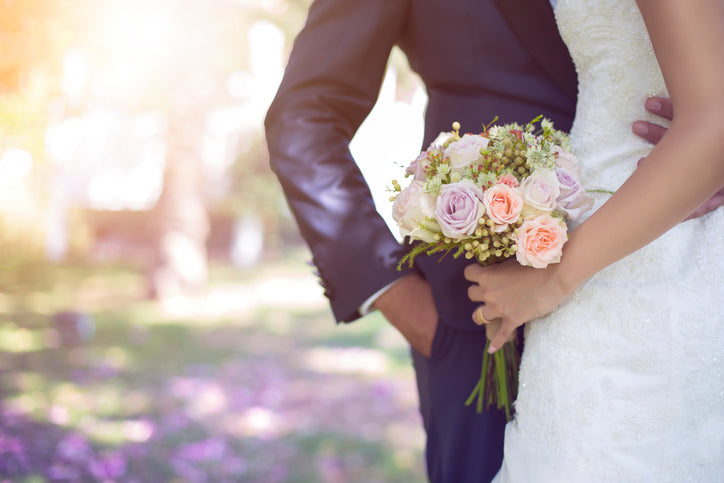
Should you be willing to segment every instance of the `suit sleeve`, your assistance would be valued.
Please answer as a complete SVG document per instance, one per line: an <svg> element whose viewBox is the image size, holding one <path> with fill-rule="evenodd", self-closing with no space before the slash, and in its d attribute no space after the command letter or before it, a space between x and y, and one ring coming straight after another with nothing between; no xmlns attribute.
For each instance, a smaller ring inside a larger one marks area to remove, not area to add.
<svg viewBox="0 0 724 483"><path fill-rule="evenodd" d="M358 309L365 299L387 284L403 275L396 267L403 250L375 208L370 191L349 150L349 141L375 104L390 52L406 22L407 0L316 0L310 9L306 24L296 39L280 88L267 114L265 124L271 167L279 179L302 236L310 247L317 270L337 321L349 322L359 317Z"/></svg>

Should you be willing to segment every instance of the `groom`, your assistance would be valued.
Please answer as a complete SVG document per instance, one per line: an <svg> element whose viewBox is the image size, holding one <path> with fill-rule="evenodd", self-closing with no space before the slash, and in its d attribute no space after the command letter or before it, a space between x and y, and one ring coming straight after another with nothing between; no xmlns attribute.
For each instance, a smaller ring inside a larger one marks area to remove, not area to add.
<svg viewBox="0 0 724 483"><path fill-rule="evenodd" d="M559 36L549 0L316 0L311 6L306 24L297 38L281 85L265 122L272 168L279 178L303 236L312 251L313 259L335 316L338 322L353 322L371 307L380 310L411 344L423 422L427 435L426 460L431 482L489 482L500 466L505 416L495 411L478 414L464 403L478 379L486 333L470 320L476 305L467 298L467 283L462 274L467 261L418 257L415 269L395 270L403 250L376 210L368 188L348 148L349 142L376 101L390 51L396 43L406 54L411 66L425 82L429 99L425 117L425 147L440 131L449 131L452 121L459 121L465 130L478 130L497 115L500 123L525 122L542 113L563 130L570 129L576 101L576 76L568 53ZM654 141L662 132L660 127L646 123L636 125L649 129L643 136Z"/></svg>

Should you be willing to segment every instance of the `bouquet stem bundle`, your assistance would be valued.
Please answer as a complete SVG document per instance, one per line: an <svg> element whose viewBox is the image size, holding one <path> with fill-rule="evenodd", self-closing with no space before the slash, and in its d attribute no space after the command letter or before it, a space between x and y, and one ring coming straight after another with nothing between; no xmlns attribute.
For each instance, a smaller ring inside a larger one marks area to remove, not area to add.
<svg viewBox="0 0 724 483"><path fill-rule="evenodd" d="M518 347L519 342L517 335L513 340L508 342L499 350L492 355L487 352L491 341L487 340L482 360L481 377L464 405L469 406L476 402L477 413L492 407L505 411L507 420L511 421L513 414L513 404L517 396L518 388L518 372L520 361L520 355Z"/></svg>

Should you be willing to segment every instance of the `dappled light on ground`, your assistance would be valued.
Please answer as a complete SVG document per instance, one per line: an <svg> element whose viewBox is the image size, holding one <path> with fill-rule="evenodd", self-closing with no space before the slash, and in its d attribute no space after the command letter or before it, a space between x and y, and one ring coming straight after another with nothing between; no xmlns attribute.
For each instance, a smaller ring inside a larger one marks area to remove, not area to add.
<svg viewBox="0 0 724 483"><path fill-rule="evenodd" d="M323 311L328 305L323 296L321 287L316 284L311 274L303 273L269 274L256 280L254 284L241 287L235 284L217 286L196 294L170 297L161 302L161 315L167 319L191 318L211 320L222 317L246 315L261 307L274 307L299 310L304 309Z"/></svg>
<svg viewBox="0 0 724 483"><path fill-rule="evenodd" d="M335 326L316 283L303 265L292 263L287 270L262 271L233 280L231 276L192 298L177 312L141 300L103 307L102 300L110 301L118 268L93 281L93 298L64 285L61 300L47 287L43 310L35 310L32 296L13 304L14 310L0 313L0 396L0 475L13 481L234 482L424 482L423 437L407 347L401 339L377 314L351 325ZM89 340L72 344L62 342L51 316L70 305L92 317L95 332ZM58 267L58 273L66 282L74 279ZM133 291L127 285L120 297ZM75 287L83 287L82 276Z"/></svg>

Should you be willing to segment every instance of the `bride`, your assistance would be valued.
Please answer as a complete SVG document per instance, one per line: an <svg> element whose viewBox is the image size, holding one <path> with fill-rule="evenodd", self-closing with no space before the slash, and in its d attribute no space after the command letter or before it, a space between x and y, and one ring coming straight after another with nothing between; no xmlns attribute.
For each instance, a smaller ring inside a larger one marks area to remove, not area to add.
<svg viewBox="0 0 724 483"><path fill-rule="evenodd" d="M554 12L579 74L579 101L570 140L581 163L586 188L613 191L614 195L600 195L593 214L571 232L561 262L541 271L510 262L490 267L468 266L469 298L482 303L473 319L487 324L492 350L500 347L518 326L536 320L527 326L515 419L506 427L504 463L495 481L602 481L722 481L724 473L724 210L718 209L701 218L680 222L724 184L724 28L724 1L715 0L559 0ZM676 114L667 134L653 150L630 133L628 120L637 118L642 100L651 95L670 95Z"/></svg>

